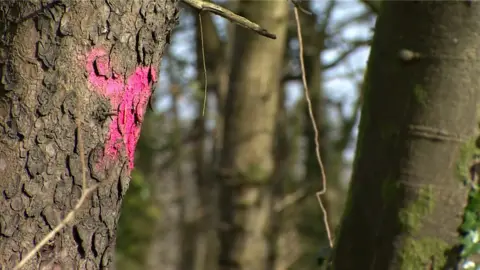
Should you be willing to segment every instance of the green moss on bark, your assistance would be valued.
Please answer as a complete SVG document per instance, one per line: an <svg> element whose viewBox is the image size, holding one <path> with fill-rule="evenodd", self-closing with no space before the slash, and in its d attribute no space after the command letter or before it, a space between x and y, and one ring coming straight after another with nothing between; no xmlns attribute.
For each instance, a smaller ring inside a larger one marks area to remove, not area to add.
<svg viewBox="0 0 480 270"><path fill-rule="evenodd" d="M433 186L429 185L424 187L419 190L418 197L414 202L399 212L399 217L402 223L408 231L414 232L418 231L421 227L421 223L425 216L432 212L434 207L434 203Z"/></svg>
<svg viewBox="0 0 480 270"><path fill-rule="evenodd" d="M440 269L444 266L446 262L446 258L444 254L445 250L447 250L449 246L447 242L430 237L425 237L420 239L416 239L409 237L411 238L407 238L406 242L403 246L400 257L401 259L401 265L400 269L410 270L415 269Z"/></svg>
<svg viewBox="0 0 480 270"><path fill-rule="evenodd" d="M414 93L415 101L423 106L425 106L427 102L428 96L428 94L426 90L420 85L415 85L414 89Z"/></svg>
<svg viewBox="0 0 480 270"><path fill-rule="evenodd" d="M456 173L458 177L460 180L466 182L469 178L470 180L469 172L470 166L471 166L474 159L474 156L480 154L480 149L478 148L477 147L476 143L477 137L475 136L470 139L461 146L460 151L459 160L458 158L456 169Z"/></svg>

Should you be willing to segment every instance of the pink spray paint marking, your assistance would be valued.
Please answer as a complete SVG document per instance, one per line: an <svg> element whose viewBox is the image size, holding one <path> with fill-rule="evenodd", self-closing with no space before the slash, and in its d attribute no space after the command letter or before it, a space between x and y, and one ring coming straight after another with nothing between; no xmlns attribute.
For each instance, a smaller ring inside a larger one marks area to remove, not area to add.
<svg viewBox="0 0 480 270"><path fill-rule="evenodd" d="M135 149L140 133L140 126L151 94L150 87L150 83L156 81L156 73L154 68L148 67L137 67L134 73L129 76L125 84L122 77L112 72L106 51L102 49L93 49L87 57L87 64L86 68L89 75L89 81L96 91L109 99L113 109L119 112L114 116L110 124L108 137L105 148L105 153L104 157L114 161L118 157L120 148L124 145L129 161L129 168L132 169L134 165L134 157Z"/></svg>

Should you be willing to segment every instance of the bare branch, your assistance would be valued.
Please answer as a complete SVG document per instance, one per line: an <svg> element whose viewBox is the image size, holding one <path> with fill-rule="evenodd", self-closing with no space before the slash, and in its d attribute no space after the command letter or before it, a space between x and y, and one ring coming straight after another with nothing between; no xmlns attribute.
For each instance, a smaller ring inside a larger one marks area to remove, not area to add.
<svg viewBox="0 0 480 270"><path fill-rule="evenodd" d="M286 83L287 82L301 80L301 74L285 74L282 78L282 83Z"/></svg>
<svg viewBox="0 0 480 270"><path fill-rule="evenodd" d="M307 15L312 15L314 14L305 7L301 5L304 3L302 0L301 0L291 0L291 1L296 8L302 12Z"/></svg>
<svg viewBox="0 0 480 270"><path fill-rule="evenodd" d="M353 16L336 22L332 27L333 29L327 34L331 37L340 35L340 32L346 27L350 25L355 24L367 22L373 18L374 16L370 10L368 10Z"/></svg>
<svg viewBox="0 0 480 270"><path fill-rule="evenodd" d="M322 68L323 70L327 70L334 67L346 59L350 54L354 52L358 49L364 46L369 46L371 42L370 40L357 40L359 41L355 41L351 42L350 47L342 52L337 58L328 63L324 64L323 64ZM301 80L301 72L297 73L291 72L285 72L285 73L282 78L282 83L293 81Z"/></svg>
<svg viewBox="0 0 480 270"><path fill-rule="evenodd" d="M291 193L286 195L283 199L274 204L274 208L275 212L280 212L284 210L288 207L301 201L309 196L309 193L308 193L310 185L308 185L308 186L300 188L295 191Z"/></svg>
<svg viewBox="0 0 480 270"><path fill-rule="evenodd" d="M344 151L346 148L352 137L352 132L358 117L358 113L361 105L361 99L357 98L353 107L351 115L347 116L342 113L343 102L338 102L336 107L339 115L342 119L341 131L340 138L334 142L335 148L339 151Z"/></svg>
<svg viewBox="0 0 480 270"><path fill-rule="evenodd" d="M370 45L370 40L363 40L361 41L356 41L351 44L349 48L341 53L336 59L331 62L322 66L324 70L329 69L335 66L345 59L352 53L361 47L365 46Z"/></svg>
<svg viewBox="0 0 480 270"><path fill-rule="evenodd" d="M324 17L320 25L320 31L318 32L325 34L329 25L329 24L332 20L331 19L332 14L335 7L336 1L334 0L330 0L330 1L324 13Z"/></svg>
<svg viewBox="0 0 480 270"><path fill-rule="evenodd" d="M213 13L231 21L232 22L238 25L256 32L260 35L273 39L276 39L276 35L271 33L257 24L227 9L213 3L201 0L181 0L186 4L201 12L201 11L205 11Z"/></svg>

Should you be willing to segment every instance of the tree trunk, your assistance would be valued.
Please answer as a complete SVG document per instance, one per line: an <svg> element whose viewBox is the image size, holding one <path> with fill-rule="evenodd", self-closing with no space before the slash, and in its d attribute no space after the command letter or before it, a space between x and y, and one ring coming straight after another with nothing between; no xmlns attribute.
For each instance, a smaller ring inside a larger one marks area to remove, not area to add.
<svg viewBox="0 0 480 270"><path fill-rule="evenodd" d="M181 210L183 202L178 200L180 196L176 180L175 172L171 167L159 169L158 160L166 162L162 157L162 152L155 155L157 166L157 170L150 176L155 183L152 185L154 190L152 192L155 199L156 206L160 209L160 217L152 226L152 240L148 252L147 269L180 270L179 266L182 260L181 255L182 232L180 224L182 219ZM169 158L167 152L166 159Z"/></svg>
<svg viewBox="0 0 480 270"><path fill-rule="evenodd" d="M278 95L282 63L285 47L288 13L288 1L247 1L239 1L238 13L256 22L277 35L277 40L269 40L243 29L237 28L234 40L234 50L230 80L225 109L224 139L220 162L220 193L219 197L220 223L219 235L220 245L219 266L221 270L234 269L264 269L267 264L267 249L271 198L270 183L274 165L273 149Z"/></svg>
<svg viewBox="0 0 480 270"><path fill-rule="evenodd" d="M206 127L206 119L208 112L205 107L206 116L202 115L203 111L203 96L205 89L205 83L209 84L207 91L210 93L212 86L215 90L217 106L224 103L224 101L219 102L224 95L220 94L227 91L221 91L220 74L228 72L222 68L225 57L225 47L230 45L223 44L218 34L211 14L205 13L201 13L202 31L200 31L200 23L196 17L196 59L197 79L200 86L198 89L201 98L197 99L197 115L194 124L194 132L195 136L194 149L195 175L197 185L199 200L199 215L196 238L197 238L195 257L195 270L213 270L216 265L215 257L216 253L215 220L217 220L215 199L216 189L215 178L210 176L214 166L213 158L217 149L214 144L215 138L212 139L211 155L206 155L207 144ZM207 70L207 83L204 79L204 73L203 52L206 61L205 66ZM212 100L210 94L207 100ZM209 101L207 107L211 106ZM215 127L219 127L218 122Z"/></svg>
<svg viewBox="0 0 480 270"><path fill-rule="evenodd" d="M271 185L271 189L272 199L269 231L267 234L268 238L267 255L267 264L264 270L273 270L277 269L278 261L282 259L280 255L280 249L278 243L280 237L283 229L284 220L283 211L279 211L275 208L275 204L282 200L285 194L284 185L288 178L290 166L288 166L291 161L290 156L291 148L291 144L288 137L288 126L287 109L285 105L286 97L286 89L280 86L277 111L274 146L274 170L272 174Z"/></svg>
<svg viewBox="0 0 480 270"><path fill-rule="evenodd" d="M480 39L477 33L480 25L477 15L480 10L480 5L466 1L385 1L378 19L369 63L356 157L349 197L340 230L333 262L333 270L356 269L441 269L459 256L455 246L459 244L458 229L462 221L463 209L467 199L467 188L459 175L466 175L469 171L464 171L475 147L468 144L474 133L480 69L478 64Z"/></svg>
<svg viewBox="0 0 480 270"><path fill-rule="evenodd" d="M88 186L99 185L75 216L75 220L52 239L23 269L39 269L43 267L66 269L111 269L116 236L116 227L121 202L129 183L129 175L132 168L135 146L150 93L150 87L155 80L163 51L171 31L177 20L176 1L149 0L145 1L129 1L128 5L122 1L55 1L43 6L36 0L19 1L1 1L0 6L0 21L2 26L0 108L0 191L0 266L11 270L76 204L82 193L82 166L80 154L84 149L86 164L86 181ZM78 143L77 119L81 121L80 132L83 138L83 145Z"/></svg>

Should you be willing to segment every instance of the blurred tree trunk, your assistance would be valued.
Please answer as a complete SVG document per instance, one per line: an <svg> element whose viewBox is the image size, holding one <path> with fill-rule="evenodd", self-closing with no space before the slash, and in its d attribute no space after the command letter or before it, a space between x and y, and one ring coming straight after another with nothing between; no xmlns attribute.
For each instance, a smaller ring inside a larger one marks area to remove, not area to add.
<svg viewBox="0 0 480 270"><path fill-rule="evenodd" d="M161 217L154 225L154 233L149 252L148 263L149 270L158 268L174 270L189 269L194 269L194 261L197 236L196 220L192 212L193 204L192 200L195 195L194 181L188 167L192 161L185 153L188 148L185 144L185 135L183 130L180 115L179 100L182 90L174 81L170 86L171 107L168 118L163 120L163 126L157 125L163 132L169 132L163 146L163 151L154 150L153 161L154 167L153 172L149 175L157 205L161 210ZM183 258L192 258L187 261Z"/></svg>
<svg viewBox="0 0 480 270"><path fill-rule="evenodd" d="M162 269L169 269L164 258L168 256L172 249L168 250L162 250L159 241L154 241L160 238L160 228L161 220L165 219L164 213L160 211L162 206L159 202L160 195L158 190L167 194L174 194L173 190L166 188L156 188L159 184L158 174L158 158L162 153L158 150L160 141L167 138L169 122L165 118L166 113L158 113L151 110L147 110L142 126L141 135L136 148L135 169L132 173L132 179L122 204L121 215L118 223L116 247L116 270L143 269L154 269L158 267ZM174 181L167 173L160 178L162 182ZM168 237L163 237L165 243ZM171 243L167 246L172 247Z"/></svg>
<svg viewBox="0 0 480 270"><path fill-rule="evenodd" d="M157 74L161 56L177 17L176 1L149 0L145 1L133 1L127 6L117 1L0 1L0 23L2 27L2 40L0 46L1 83L0 92L0 268L10 269L32 249L76 204L82 194L82 168L79 149L83 148L86 156L86 178L88 185L100 184L75 215L75 222L58 234L21 269L39 269L45 267L59 269L111 269L120 204L129 182L129 175L132 168L135 145L152 83ZM82 124L80 128L83 139L83 147L76 142L77 117ZM135 102L132 96L138 94Z"/></svg>
<svg viewBox="0 0 480 270"><path fill-rule="evenodd" d="M238 13L258 23L276 34L278 40L269 40L254 34L247 30L238 28L235 35L233 55L229 87L225 108L224 137L219 169L220 187L219 202L220 216L219 235L220 243L219 266L221 270L234 269L265 269L267 262L267 252L268 239L266 235L270 230L269 220L271 209L271 179L274 167L273 147L279 87L285 44L288 16L288 1L248 1L239 1Z"/></svg>
<svg viewBox="0 0 480 270"><path fill-rule="evenodd" d="M468 168L474 146L469 145L468 140L475 141L473 131L476 126L476 109L479 93L478 89L480 68L478 64L480 39L476 32L480 27L477 15L480 11L480 5L466 2L424 1L415 2L403 1L385 1L378 19L369 63L356 157L349 197L339 233L332 268L336 270L359 269L454 269L458 253L459 236L457 231L462 221L462 215L467 197L467 190L458 174L468 174L461 168Z"/></svg>
<svg viewBox="0 0 480 270"><path fill-rule="evenodd" d="M215 270L217 266L218 246L216 231L218 216L217 202L218 186L217 180L214 174L218 164L222 141L225 99L228 88L228 79L232 46L231 38L227 37L228 43L221 39L212 18L212 14L202 13L202 27L203 37L201 36L199 20L196 20L196 32L197 80L199 84L199 94L197 114L194 124L195 145L194 147L196 180L200 199L196 254L195 270ZM204 69L201 43L203 38L203 43L208 85L207 89L208 95L207 108L211 108L212 104L210 101L215 101L217 110L212 113L215 121L215 126L210 138L206 138L206 121L209 117L207 109L205 110L206 116L202 115L203 111L203 99L205 88ZM229 10L235 11L235 1L231 0L229 4ZM232 28L230 23L227 28Z"/></svg>
<svg viewBox="0 0 480 270"><path fill-rule="evenodd" d="M176 182L175 171L168 169L163 169L157 168L154 174L150 175L153 187L152 191L156 206L160 209L160 218L152 226L152 240L148 252L147 265L147 269L178 270L181 262L181 245L182 241L180 228L179 224L181 220L181 206L178 200L178 186ZM160 157L162 153L157 153L156 160L165 161ZM163 155L169 155L164 153Z"/></svg>
<svg viewBox="0 0 480 270"><path fill-rule="evenodd" d="M214 259L210 258L215 254L215 237L214 233L215 217L215 191L216 185L210 171L212 167L206 154L206 132L205 119L208 118L208 111L206 107L204 116L203 100L205 85L204 73L207 72L207 81L210 82L207 89L207 101L212 99L208 95L212 85L215 90L217 100L219 96L219 68L224 58L224 47L219 37L211 14L205 13L200 13L202 26L196 17L196 55L197 81L199 82L198 95L197 109L196 118L194 124L195 143L194 147L195 167L195 175L199 196L199 216L197 230L197 241L195 257L195 270L202 270L212 269L210 264L214 264ZM205 63L206 71L204 69L203 56L207 62ZM202 27L203 37L201 35L200 27ZM210 102L207 102L207 106L210 107ZM203 41L203 52L202 49L202 39Z"/></svg>
<svg viewBox="0 0 480 270"><path fill-rule="evenodd" d="M192 205L191 200L196 194L192 193L192 187L193 181L189 181L193 176L186 170L186 166L192 161L182 155L186 147L183 144L182 140L184 137L182 130L179 107L179 99L181 95L179 88L175 87L176 90L172 91L172 122L173 126L172 141L172 168L174 175L176 200L175 204L178 205L179 215L177 226L171 229L179 230L179 240L176 244L175 248L179 250L178 264L177 269L182 270L188 270L193 269L195 261L195 250L197 238L197 230L195 225L196 219L191 217L191 209Z"/></svg>
<svg viewBox="0 0 480 270"><path fill-rule="evenodd" d="M275 204L283 199L285 191L284 189L284 185L290 172L291 167L289 166L290 158L290 150L291 146L288 137L288 121L287 108L285 107L286 93L286 89L280 89L278 103L274 144L274 159L275 163L271 181L272 203L271 205L270 230L267 234L268 238L268 250L266 270L272 270L277 269L278 260L280 259L280 250L278 244L278 240L281 234L283 227L283 211L279 211L275 208Z"/></svg>
<svg viewBox="0 0 480 270"><path fill-rule="evenodd" d="M205 270L206 261L211 249L209 238L209 232L211 229L210 223L212 215L211 214L212 207L211 200L211 192L213 187L212 178L207 177L206 170L206 149L205 144L206 140L205 119L208 115L202 115L203 111L203 101L198 97L196 117L193 126L194 134L195 138L193 151L195 167L194 176L196 179L199 200L197 228L197 233L195 237L197 238L195 258L195 270ZM197 25L197 37L196 41L197 47L197 80L200 82L199 93L204 89L205 83L203 76L203 69L201 51L199 44L198 27ZM205 17L210 16L207 14L203 14L200 16ZM208 113L206 107L204 112Z"/></svg>

